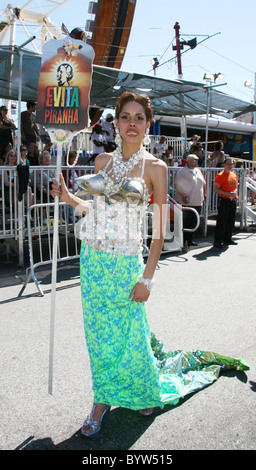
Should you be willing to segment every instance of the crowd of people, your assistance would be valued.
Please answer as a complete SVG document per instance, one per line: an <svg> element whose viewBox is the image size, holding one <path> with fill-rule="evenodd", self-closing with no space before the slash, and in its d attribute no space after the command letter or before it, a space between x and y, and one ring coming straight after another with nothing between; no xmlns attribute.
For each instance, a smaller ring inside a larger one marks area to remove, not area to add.
<svg viewBox="0 0 256 470"><path fill-rule="evenodd" d="M203 145L200 141L201 137L195 133L187 142L187 148L182 158L176 159L173 156L173 148L167 145L165 136L161 136L159 140L154 144L153 153L156 157L166 162L168 166L176 166L181 167L175 176L174 187L171 188L177 202L181 204L183 208L183 226L184 230L183 239L183 251L187 252L191 246L197 246L194 236L197 232L192 229L196 227L197 221L196 213L200 216L206 196L206 181L199 167L219 168L220 172L216 175L213 186L213 191L218 197L216 224L213 247L220 249L228 245L234 245L238 244L232 238L232 234L234 230L238 193L238 180L237 175L233 170L235 167L240 168L244 164L240 161L232 158L224 152L224 145L222 141L215 142L213 151L208 154L206 159ZM256 185L256 174L255 170L250 170L246 176L250 181L252 185ZM254 205L255 201L255 193L250 190L251 204ZM171 151L169 155L168 151L170 147Z"/></svg>
<svg viewBox="0 0 256 470"><path fill-rule="evenodd" d="M174 157L174 147L168 144L168 139L164 136L160 136L151 149L153 155L158 159L163 161L169 166L176 166L181 167L175 178L174 193L176 200L184 207L193 208L200 216L206 194L206 183L200 168L205 166L205 153L200 135L194 134L187 142L187 149L181 158ZM21 112L21 141L19 166L28 167L32 166L49 167L51 163L51 151L52 143L49 138L45 139L40 139L39 127L36 122L36 102L28 102L26 111ZM223 142L219 141L214 144L214 149L207 157L207 167L224 168L221 173L225 175L217 178L214 184L214 191L218 196L218 208L220 215L217 219L216 229L217 233L214 245L217 247L231 239L231 235L220 235L220 220L226 220L225 224L233 228L236 205L236 196L226 196L220 191L226 191L227 187L223 189L222 184L227 174L230 181L230 171L234 165L234 160L226 162L229 156L225 155ZM99 154L112 152L116 149L114 118L112 114L108 113L105 118L99 120L93 125L90 139L93 147L92 153L85 164L94 165L95 159ZM17 152L15 148L13 135L17 130L15 124L8 116L8 110L7 106L0 106L0 165L12 167L17 165ZM53 170L46 169L35 173L34 178L31 171L29 176L20 170L20 174L26 176L28 183L28 206L34 201L47 202L52 201L50 193L54 174ZM62 170L69 191L74 193L77 189L75 178L78 174L73 170ZM13 186L13 172L4 172L5 200L10 203L10 196ZM183 210L183 227L189 229L195 226L195 212ZM183 250L188 251L189 247L197 244L193 238L193 232L184 231L184 243ZM71 150L68 155L68 165L73 165L77 160L77 151ZM252 191L252 205L256 197ZM255 172L254 171L250 177L255 180ZM231 175L233 179L237 176L233 171Z"/></svg>
<svg viewBox="0 0 256 470"><path fill-rule="evenodd" d="M27 151L27 164L34 166L39 166L43 151L50 150L53 145L49 136L46 131L41 126L36 123L36 102L29 101L26 105L27 109L21 113L21 135L22 151ZM109 112L105 118L101 119L92 126L91 138L93 150L87 163L94 165L94 161L97 155L105 151L109 152L115 150L115 130L113 122L113 115ZM16 148L14 134L18 130L13 120L8 117L8 106L0 106L0 167L6 164L8 152Z"/></svg>
<svg viewBox="0 0 256 470"><path fill-rule="evenodd" d="M182 157L178 157L174 155L174 149L173 145L168 144L168 138L162 135L154 143L150 149L153 155L162 160L169 166L183 166L187 165L187 156L193 154L198 157L198 166L219 168L222 167L225 157L223 142L219 141L214 144L214 150L208 153L205 166L205 153L203 145L200 141L201 137L195 133L186 143L186 149ZM27 109L21 113L21 132L22 152L27 152L26 161L28 165L35 166L40 165L40 154L45 150L50 150L52 144L49 136L45 130L41 126L36 123L36 103L31 101L26 104ZM104 152L111 152L116 148L115 135L114 117L110 112L104 118L100 119L92 126L92 130L90 138L92 143L92 152L87 159L85 163L93 166L96 156ZM15 147L14 142L14 133L17 129L12 119L8 118L8 110L7 106L0 106L0 166L6 164L8 152Z"/></svg>
<svg viewBox="0 0 256 470"><path fill-rule="evenodd" d="M185 229L183 239L184 243L182 251L187 252L190 246L197 246L197 243L193 240L193 236L197 233L190 230L196 227L196 216L194 211L200 216L206 195L206 181L198 165L199 157L194 154L187 155L187 164L179 170L175 178L176 200L185 208L183 211L183 228ZM222 164L222 168L215 178L213 188L213 192L218 195L218 210L213 245L217 250L229 245L238 245L232 238L234 229L238 194L238 181L237 174L233 171L234 165L234 161L230 156L226 156ZM187 208L193 210L185 210Z"/></svg>
<svg viewBox="0 0 256 470"><path fill-rule="evenodd" d="M29 101L27 104L27 110L21 113L21 130L20 128L21 138L20 157L21 163L34 166L40 165L39 159L40 161L41 140L39 131L39 127L36 122L36 116L35 111L37 103ZM15 150L17 158L17 146L15 143L15 132L17 132L17 128L13 120L8 117L8 107L4 105L0 107L0 166L7 164L8 159L8 153ZM48 150L52 145L50 139L46 147Z"/></svg>
<svg viewBox="0 0 256 470"><path fill-rule="evenodd" d="M174 156L174 146L168 145L166 136L161 135L159 139L154 144L152 153L158 158L162 159L169 166L185 166L187 163L187 157L192 154L197 156L198 166L201 167L209 167L218 168L223 167L224 160L225 158L224 145L222 141L218 141L214 143L214 147L213 151L207 153L207 157L205 162L205 150L203 145L200 141L201 137L195 133L191 138L187 140L186 147L185 151L181 157Z"/></svg>
<svg viewBox="0 0 256 470"><path fill-rule="evenodd" d="M17 128L13 120L8 117L8 107L4 105L0 107L0 166L11 167L40 167L42 171L35 171L33 176L33 170L24 168L18 173L19 179L19 184L23 185L24 181L24 175L27 182L26 188L29 194L29 205L31 205L33 199L42 202L49 202L51 199L50 193L52 179L54 175L54 170L46 169L41 168L51 166L52 149L53 145L47 132L42 132L42 127L36 123L36 102L29 101L26 105L26 110L21 113L21 135L20 158L18 166L18 158L17 145L15 135L17 135ZM115 148L115 133L112 114L108 113L105 118L95 124L92 129L91 138L93 150L92 155L86 158L85 164L94 165L94 161L97 155L105 151L113 151ZM12 171L3 172L4 190L4 200L8 204L14 199L14 172ZM63 170L67 184L70 190L74 192L77 188L74 180L77 175L74 170ZM76 150L70 150L64 158L63 164L73 166L78 160Z"/></svg>

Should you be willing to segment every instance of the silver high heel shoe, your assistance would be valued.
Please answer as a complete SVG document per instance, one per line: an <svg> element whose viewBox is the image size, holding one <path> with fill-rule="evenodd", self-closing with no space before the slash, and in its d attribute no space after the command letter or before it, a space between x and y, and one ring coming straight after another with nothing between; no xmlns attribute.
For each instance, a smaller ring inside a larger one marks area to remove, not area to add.
<svg viewBox="0 0 256 470"><path fill-rule="evenodd" d="M99 433L101 429L103 420L104 418L106 419L109 414L110 410L110 406L107 406L104 410L101 416L100 421L97 421L93 420L93 416L96 408L100 404L94 404L91 413L89 417L87 417L81 429L81 434L87 438L91 438L96 437ZM87 433L83 428L86 426L90 427L89 428L93 430L93 432Z"/></svg>

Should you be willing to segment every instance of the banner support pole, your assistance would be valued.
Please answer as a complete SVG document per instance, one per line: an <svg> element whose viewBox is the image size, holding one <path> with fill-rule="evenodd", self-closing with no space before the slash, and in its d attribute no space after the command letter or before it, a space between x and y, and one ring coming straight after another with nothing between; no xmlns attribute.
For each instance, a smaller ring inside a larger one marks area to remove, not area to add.
<svg viewBox="0 0 256 470"><path fill-rule="evenodd" d="M57 268L57 255L59 234L58 232L59 210L59 197L55 196L54 215L53 240L52 272L51 297L51 304L50 327L50 336L49 359L49 368L48 389L48 393L52 396L53 378L53 368L54 346L54 340L55 318L55 312L56 290ZM60 180L60 176L62 159L62 144L58 142L57 147L57 157L55 177L59 185Z"/></svg>

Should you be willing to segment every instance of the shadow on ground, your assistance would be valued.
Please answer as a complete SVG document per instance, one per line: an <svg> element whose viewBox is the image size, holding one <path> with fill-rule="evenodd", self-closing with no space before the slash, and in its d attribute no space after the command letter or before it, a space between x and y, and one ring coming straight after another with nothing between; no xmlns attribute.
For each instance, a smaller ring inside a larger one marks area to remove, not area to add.
<svg viewBox="0 0 256 470"><path fill-rule="evenodd" d="M140 438L148 429L157 417L165 413L169 413L174 409L181 406L194 395L200 392L200 390L181 399L177 405L167 405L162 409L156 408L153 416L146 417L142 417L138 412L122 408L115 408L111 410L110 419L103 424L102 429L99 435L92 439L88 439L82 436L79 429L69 438L55 445L50 437L36 440L31 436L21 443L15 450L81 450L129 450ZM245 371L228 370L224 370L221 375L226 377L233 378L235 377L243 383L247 383L248 379ZM255 383L251 383L251 391L256 392ZM213 384L211 384L204 388L207 388Z"/></svg>

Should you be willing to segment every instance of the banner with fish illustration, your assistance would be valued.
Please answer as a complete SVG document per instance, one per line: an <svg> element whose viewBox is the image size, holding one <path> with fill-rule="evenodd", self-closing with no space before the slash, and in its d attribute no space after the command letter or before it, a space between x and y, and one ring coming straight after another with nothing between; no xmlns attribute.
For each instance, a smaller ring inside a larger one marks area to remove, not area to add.
<svg viewBox="0 0 256 470"><path fill-rule="evenodd" d="M88 127L88 117L92 70L92 65L94 57L94 52L93 48L83 41L74 39L68 36L61 40L57 40L53 39L46 42L43 47L42 59L38 86L37 103L37 122L46 128L53 142L64 142L72 138L78 132Z"/></svg>

